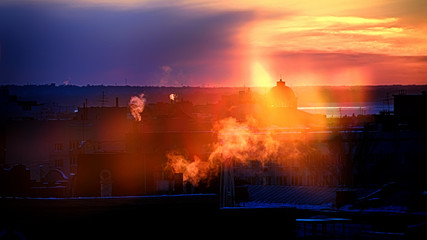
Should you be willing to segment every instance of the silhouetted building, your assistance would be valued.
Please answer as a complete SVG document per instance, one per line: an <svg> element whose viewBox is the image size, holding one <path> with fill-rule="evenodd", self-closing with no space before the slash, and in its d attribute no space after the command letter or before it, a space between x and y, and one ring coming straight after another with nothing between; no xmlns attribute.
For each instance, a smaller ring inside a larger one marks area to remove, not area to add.
<svg viewBox="0 0 427 240"><path fill-rule="evenodd" d="M269 101L272 107L283 107L287 108L296 109L297 107L297 99L292 89L287 86L285 82L280 79L276 84L276 86L271 89L268 95Z"/></svg>
<svg viewBox="0 0 427 240"><path fill-rule="evenodd" d="M29 169L23 165L19 164L10 168L0 169L0 196L28 196L30 191L31 184L30 175Z"/></svg>
<svg viewBox="0 0 427 240"><path fill-rule="evenodd" d="M1 87L0 94L0 109L1 115L0 120L11 120L34 119L39 119L43 117L43 113L42 104L37 103L37 101L21 100L18 99L18 96L14 95L10 95L7 87Z"/></svg>
<svg viewBox="0 0 427 240"><path fill-rule="evenodd" d="M425 126L427 125L427 94L425 91L421 94L415 95L408 95L403 93L398 95L394 95L394 114L398 123L405 124L409 124L416 127Z"/></svg>
<svg viewBox="0 0 427 240"><path fill-rule="evenodd" d="M236 164L234 171L237 185L320 186L324 187L381 185L390 181L425 184L426 180L421 171L425 169L426 143L425 132L401 127L407 124L425 124L426 95L395 95L395 115L388 115L383 118L370 118L364 121L365 126L341 125L327 126L326 116L310 114L297 109L297 99L293 91L281 81L265 96L253 94L249 88L232 95L224 96L218 104L194 105L190 102L178 100L168 103L147 104L142 114L142 121L138 122L134 120L127 107L119 107L116 100L116 107L79 107L71 120L49 120L21 118L4 120L6 124L1 129L3 133L0 140L2 169L10 169L19 164L29 169L31 180L38 182L35 186L44 193L39 195L94 196L138 195L144 194L185 192L183 173L170 173L165 168L168 153L179 152L191 159L194 155L202 159L208 159L217 140L213 127L217 120L232 117L241 123L252 117L259 122L259 132L252 132L258 136L269 135L279 142L278 153L262 163L259 159L247 159L247 164ZM391 126L387 128L377 127L385 122ZM274 103L263 101L263 97L273 99Z"/></svg>

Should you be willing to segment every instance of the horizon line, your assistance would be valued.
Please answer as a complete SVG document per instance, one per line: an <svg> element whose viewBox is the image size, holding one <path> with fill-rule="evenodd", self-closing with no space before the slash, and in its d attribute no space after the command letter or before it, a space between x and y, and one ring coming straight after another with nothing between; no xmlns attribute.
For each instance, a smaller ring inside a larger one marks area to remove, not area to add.
<svg viewBox="0 0 427 240"><path fill-rule="evenodd" d="M0 87L16 86L21 87L29 86L33 86L64 87L136 87L159 88L243 88L247 89L254 88L271 88L275 86L271 86L193 86L188 85L176 86L149 85L115 85L93 84L82 85L72 84L61 84L59 85L55 83L35 84L36 83L26 84L6 84L0 83ZM336 87L381 87L404 86L427 86L427 83L423 84L381 84L375 85L377 84L355 85L288 85L288 87Z"/></svg>

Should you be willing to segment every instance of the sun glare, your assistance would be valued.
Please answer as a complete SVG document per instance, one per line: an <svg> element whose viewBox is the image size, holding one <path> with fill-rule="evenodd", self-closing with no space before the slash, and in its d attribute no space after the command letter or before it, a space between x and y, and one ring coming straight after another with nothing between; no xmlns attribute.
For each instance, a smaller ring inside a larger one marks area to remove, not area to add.
<svg viewBox="0 0 427 240"><path fill-rule="evenodd" d="M252 76L251 83L253 87L270 87L274 86L274 81L271 77L267 70L263 67L261 63L257 61L252 63L251 72L252 70L251 78Z"/></svg>

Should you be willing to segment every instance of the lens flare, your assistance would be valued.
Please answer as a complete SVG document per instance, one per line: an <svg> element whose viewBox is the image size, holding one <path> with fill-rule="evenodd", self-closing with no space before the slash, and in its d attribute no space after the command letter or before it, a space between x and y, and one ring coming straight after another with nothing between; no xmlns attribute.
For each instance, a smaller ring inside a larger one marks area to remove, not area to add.
<svg viewBox="0 0 427 240"><path fill-rule="evenodd" d="M267 71L260 62L255 61L255 62L252 63L251 70L252 85L255 87L270 87L274 86L274 81L271 77Z"/></svg>

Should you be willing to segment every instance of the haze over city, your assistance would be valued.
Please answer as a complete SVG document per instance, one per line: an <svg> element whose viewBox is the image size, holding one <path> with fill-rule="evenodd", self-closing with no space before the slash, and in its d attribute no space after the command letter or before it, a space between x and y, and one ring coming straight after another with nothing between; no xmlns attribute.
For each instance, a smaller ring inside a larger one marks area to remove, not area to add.
<svg viewBox="0 0 427 240"><path fill-rule="evenodd" d="M309 85L353 85L426 84L427 23L426 18L427 3L421 0L331 1L242 1L224 2L191 0L187 1L141 1L89 0L67 1L39 0L20 0L0 2L0 84L64 84L81 85L192 86L210 87L225 86L273 86L281 76L290 86Z"/></svg>

